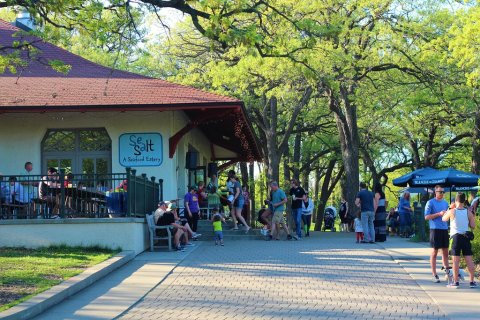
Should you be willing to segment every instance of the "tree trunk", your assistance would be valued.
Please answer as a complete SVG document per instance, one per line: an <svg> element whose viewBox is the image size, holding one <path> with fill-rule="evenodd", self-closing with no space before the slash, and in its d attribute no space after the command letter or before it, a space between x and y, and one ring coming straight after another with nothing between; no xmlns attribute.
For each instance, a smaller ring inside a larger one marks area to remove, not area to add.
<svg viewBox="0 0 480 320"><path fill-rule="evenodd" d="M304 166L300 176L301 180L301 184L307 193L310 189L309 184L309 178L311 171L311 156L310 152L308 152L305 154L305 158L303 162L309 165ZM310 197L314 196L312 195L314 194L310 194Z"/></svg>
<svg viewBox="0 0 480 320"><path fill-rule="evenodd" d="M283 156L283 172L284 186L280 186L285 190L285 192L289 191L285 188L290 187L291 173L289 165L290 161L290 157L288 151L286 151Z"/></svg>
<svg viewBox="0 0 480 320"><path fill-rule="evenodd" d="M316 169L315 172L314 191L315 207L318 208L319 197L320 189L320 182L321 174L320 169ZM318 217L317 210L314 210L312 218L312 221L317 221L317 215Z"/></svg>
<svg viewBox="0 0 480 320"><path fill-rule="evenodd" d="M332 174L336 164L336 160L331 160L328 165L322 184L320 196L317 206L317 219L315 223L315 231L321 231L322 226L323 222L323 214L328 200L330 196L333 189L329 187L332 180Z"/></svg>
<svg viewBox="0 0 480 320"><path fill-rule="evenodd" d="M242 187L245 186L249 186L249 182L250 178L248 173L247 164L246 162L241 162L239 163L240 167L241 177L241 181Z"/></svg>
<svg viewBox="0 0 480 320"><path fill-rule="evenodd" d="M256 208L255 201L256 203L255 190L254 169L254 163L252 162L248 164L249 174L249 184L250 204L250 215L251 219L250 224L251 225L255 226L255 222L257 217L256 212Z"/></svg>
<svg viewBox="0 0 480 320"><path fill-rule="evenodd" d="M472 164L471 169L474 174L479 174L480 172L480 109L475 112L474 126L473 130L472 145Z"/></svg>
<svg viewBox="0 0 480 320"><path fill-rule="evenodd" d="M301 134L299 131L295 136L294 142L293 155L293 178L299 180L300 180L300 171L301 149Z"/></svg>
<svg viewBox="0 0 480 320"><path fill-rule="evenodd" d="M350 103L348 95L347 89L341 86L340 93L341 102L337 100L333 91L329 91L329 108L334 112L337 128L339 133L342 158L345 170L345 177L346 185L345 196L350 209L355 207L355 201L359 186L359 140L357 122L356 106Z"/></svg>

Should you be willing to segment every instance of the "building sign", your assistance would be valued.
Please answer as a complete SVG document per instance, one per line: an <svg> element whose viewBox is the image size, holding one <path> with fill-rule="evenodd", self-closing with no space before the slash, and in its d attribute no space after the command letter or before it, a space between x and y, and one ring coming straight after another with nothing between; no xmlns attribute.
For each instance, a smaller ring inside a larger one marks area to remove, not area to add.
<svg viewBox="0 0 480 320"><path fill-rule="evenodd" d="M162 136L158 133L126 133L119 136L119 161L122 166L127 167L156 166L161 166L163 159L163 149Z"/></svg>

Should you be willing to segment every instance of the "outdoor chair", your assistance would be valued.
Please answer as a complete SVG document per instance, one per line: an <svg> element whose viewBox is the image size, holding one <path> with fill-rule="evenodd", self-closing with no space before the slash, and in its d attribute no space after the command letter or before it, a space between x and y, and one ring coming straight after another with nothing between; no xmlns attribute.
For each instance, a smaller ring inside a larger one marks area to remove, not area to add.
<svg viewBox="0 0 480 320"><path fill-rule="evenodd" d="M152 213L151 215L147 214L146 217L147 224L149 232L150 246L150 251L154 251L155 246L156 247L163 247L160 245L155 245L155 242L162 240L166 240L168 241L168 245L169 251L172 251L172 233L173 227L169 226L156 226L154 220L154 216ZM165 232L166 230L166 235L157 235L157 230L161 230L161 232Z"/></svg>

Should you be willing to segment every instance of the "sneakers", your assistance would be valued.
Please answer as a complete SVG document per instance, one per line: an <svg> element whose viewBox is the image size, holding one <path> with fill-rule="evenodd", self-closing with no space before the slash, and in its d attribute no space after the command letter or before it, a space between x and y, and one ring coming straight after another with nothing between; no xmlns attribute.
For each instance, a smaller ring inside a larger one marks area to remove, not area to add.
<svg viewBox="0 0 480 320"><path fill-rule="evenodd" d="M296 240L299 240L299 237L295 236L297 235L292 235L290 239L294 238L292 239Z"/></svg>
<svg viewBox="0 0 480 320"><path fill-rule="evenodd" d="M471 281L469 285L470 287L471 288L477 288L478 286L476 282L474 280L472 283Z"/></svg>
<svg viewBox="0 0 480 320"><path fill-rule="evenodd" d="M224 241L222 240L224 239L220 240L220 245L223 246L224 246Z"/></svg>
<svg viewBox="0 0 480 320"><path fill-rule="evenodd" d="M192 239L196 239L202 236L203 235L195 232L192 234Z"/></svg>
<svg viewBox="0 0 480 320"><path fill-rule="evenodd" d="M439 279L438 275L434 275L432 279L433 282L436 283L440 283L440 279Z"/></svg>
<svg viewBox="0 0 480 320"><path fill-rule="evenodd" d="M293 237L289 234L288 236L287 234L287 240L292 240Z"/></svg>
<svg viewBox="0 0 480 320"><path fill-rule="evenodd" d="M451 283L446 286L447 288L458 289L459 285L459 282L454 282L452 283Z"/></svg>
<svg viewBox="0 0 480 320"><path fill-rule="evenodd" d="M186 249L180 246L179 245L176 249L176 251L180 252L184 252L185 250Z"/></svg>
<svg viewBox="0 0 480 320"><path fill-rule="evenodd" d="M215 240L215 246L219 245L218 244L218 240Z"/></svg>

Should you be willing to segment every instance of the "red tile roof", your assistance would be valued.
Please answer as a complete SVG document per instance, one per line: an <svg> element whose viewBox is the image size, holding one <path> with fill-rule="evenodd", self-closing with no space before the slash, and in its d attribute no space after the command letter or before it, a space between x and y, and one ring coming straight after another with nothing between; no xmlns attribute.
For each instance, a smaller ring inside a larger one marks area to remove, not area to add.
<svg viewBox="0 0 480 320"><path fill-rule="evenodd" d="M161 80L101 66L37 38L27 35L7 22L0 20L0 47L11 46L14 40L31 41L40 51L39 55L23 69L19 67L17 73L13 74L8 71L0 75L0 106L88 106L111 105L164 105L195 104L242 103L236 99ZM66 75L52 69L48 64L48 60L59 60L72 67ZM22 56L26 59L26 54L24 50Z"/></svg>

